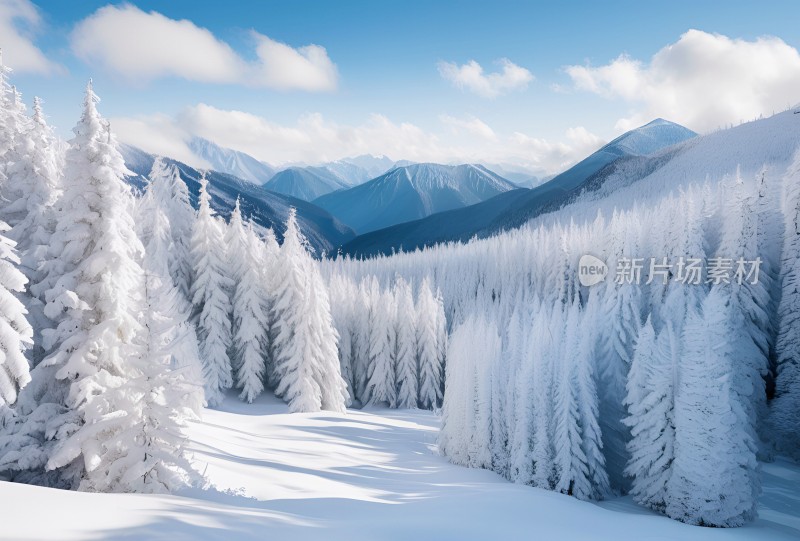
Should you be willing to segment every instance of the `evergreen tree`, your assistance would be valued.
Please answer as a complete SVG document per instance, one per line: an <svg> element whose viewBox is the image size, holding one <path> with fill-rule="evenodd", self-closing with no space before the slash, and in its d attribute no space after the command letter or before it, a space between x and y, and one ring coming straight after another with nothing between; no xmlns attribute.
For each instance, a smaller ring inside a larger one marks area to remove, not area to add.
<svg viewBox="0 0 800 541"><path fill-rule="evenodd" d="M103 447L100 457L102 464L84 484L83 489L103 492L168 493L200 481L189 460L184 432L186 421L196 419L202 404L203 392L198 370L191 370L188 364L195 361L198 349L193 327L187 325L187 316L181 294L173 284L168 272L166 251L170 244L169 222L159 207L151 215L151 237L146 247L145 272L144 344L142 355L127 358L132 375L118 391L122 411L128 413L121 420L117 445ZM187 354L195 354L193 359L181 358Z"/></svg>
<svg viewBox="0 0 800 541"><path fill-rule="evenodd" d="M393 295L389 291L379 292L371 298L370 316L372 329L370 333L369 358L370 373L367 388L370 404L384 403L391 408L397 407L396 383L396 374L392 356L395 341L394 330L394 324L396 309Z"/></svg>
<svg viewBox="0 0 800 541"><path fill-rule="evenodd" d="M178 168L173 164L169 164L162 158L156 158L149 176L155 199L163 204L169 222L172 238L172 247L169 253L169 269L174 282L187 301L191 304L191 287L193 275L193 261L191 253L191 242L196 218L196 214L191 204L187 185L181 178Z"/></svg>
<svg viewBox="0 0 800 541"><path fill-rule="evenodd" d="M663 513L666 505L666 489L671 474L675 440L675 429L673 420L675 381L679 359L680 338L668 322L657 339L649 317L639 335L628 380L626 402L630 414L624 421L631 428L632 440L627 444L630 457L625 473L633 479L631 493L636 502Z"/></svg>
<svg viewBox="0 0 800 541"><path fill-rule="evenodd" d="M348 406L356 400L354 364L358 343L358 338L356 330L356 319L355 304L358 293L357 288L348 279L341 277L334 277L330 284L331 314L339 337L337 348L342 376L347 385L348 395Z"/></svg>
<svg viewBox="0 0 800 541"><path fill-rule="evenodd" d="M617 283L613 275L606 280L605 292L599 287L592 289L592 297L597 291L598 297L589 303L602 302L602 311L597 360L599 394L605 398L600 404L600 414L604 452L611 482L616 489L626 489L623 471L628 458L625 446L630 437L629 431L622 421L625 416L623 401L625 397L625 383L641 321L641 288L639 284ZM638 233L639 225L624 215L612 220L612 248L618 270L622 258L636 257L639 245L634 236Z"/></svg>
<svg viewBox="0 0 800 541"><path fill-rule="evenodd" d="M0 445L8 454L0 460L8 470L40 470L45 466L55 474L48 476L51 482L91 489L107 465L105 450L129 444L121 436L128 413L123 387L135 374L126 359L139 354L136 339L141 327L137 319L142 305L143 273L139 263L142 247L135 233L132 216L133 198L124 180L125 166L108 126L96 111L97 100L90 83L87 88L83 113L67 152L63 195L60 200L57 226L50 245L50 257L45 263L46 275L58 278L44 294L46 302L45 314L58 325L43 332L44 347L50 353L33 371L30 392L20 397L16 425L6 428L10 439ZM27 479L36 479L42 471L31 471Z"/></svg>
<svg viewBox="0 0 800 541"><path fill-rule="evenodd" d="M18 390L30 381L29 366L23 352L32 346L33 331L26 317L26 310L15 294L24 291L26 279L17 267L19 259L14 249L14 242L10 240L0 233L0 410L6 405L12 404L16 401ZM0 232L8 231L8 226L0 221Z"/></svg>
<svg viewBox="0 0 800 541"><path fill-rule="evenodd" d="M436 300L432 292L429 279L425 277L419 287L416 305L416 320L418 363L420 371L419 406L426 409L433 409L440 406L442 398L441 386L442 376L442 360L438 342L439 338L438 324L443 315L438 314L441 306Z"/></svg>
<svg viewBox="0 0 800 541"><path fill-rule="evenodd" d="M291 209L288 219L281 252L282 264L276 268L275 285L275 334L274 338L276 375L279 381L275 393L287 402L291 412L311 412L326 409L336 411L344 411L346 396L346 385L341 376L336 347L336 333L331 320L329 300L317 268L307 250L307 242L297 226L295 210Z"/></svg>
<svg viewBox="0 0 800 541"><path fill-rule="evenodd" d="M680 362L680 383L675 400L675 441L673 470L668 482L666 513L671 517L690 524L724 527L739 526L755 517L759 488L754 432L750 424L745 404L749 397L742 395L736 383L736 371L748 368L735 365L737 342L729 338L736 332L735 313L731 305L730 294L721 287L714 287L704 302L701 314L691 312L684 329L685 350Z"/></svg>
<svg viewBox="0 0 800 541"><path fill-rule="evenodd" d="M553 488L554 479L553 422L554 395L553 391L554 377L554 354L559 349L554 342L559 330L558 326L563 323L563 316L560 309L551 310L537 301L541 309L535 312L532 335L530 341L528 364L532 364L533 389L533 399L532 404L533 412L531 432L532 438L530 455L532 470L530 480L533 486L548 489Z"/></svg>
<svg viewBox="0 0 800 541"><path fill-rule="evenodd" d="M374 366L371 362L370 352L376 330L374 312L381 308L372 300L379 295L379 288L377 280L374 276L369 280L364 280L359 284L358 293L356 299L355 319L354 323L357 336L355 347L353 363L354 389L354 395L363 405L370 402L369 380L373 372Z"/></svg>
<svg viewBox="0 0 800 541"><path fill-rule="evenodd" d="M241 227L244 238L244 253L238 254L231 252L231 260L238 263L238 268L235 272L236 282L233 304L234 335L233 346L237 369L237 387L242 389L241 398L251 403L263 391L266 372L266 363L269 351L269 332L270 324L262 286L260 269L264 266L262 243L251 227L244 228L232 218L230 227Z"/></svg>
<svg viewBox="0 0 800 541"><path fill-rule="evenodd" d="M416 343L415 308L411 288L407 282L398 276L395 285L396 308L397 312L395 323L396 342L395 347L394 363L396 367L397 387L397 407L416 409L418 405L418 373Z"/></svg>
<svg viewBox="0 0 800 541"><path fill-rule="evenodd" d="M155 205L147 215L140 218L151 224L151 236L145 248L144 262L146 295L145 325L148 336L146 343L150 357L160 357L158 363L163 364L178 374L182 380L185 391L180 401L181 405L188 407L198 416L204 403L202 366L196 329L190 318L190 307L185 301L182 294L171 280L168 263L168 253L173 248L171 226L161 205ZM147 369L152 370L152 363L144 363ZM147 197L152 195L148 186Z"/></svg>
<svg viewBox="0 0 800 541"><path fill-rule="evenodd" d="M60 193L60 163L56 146L56 139L44 116L39 98L35 98L33 116L27 130L19 135L13 158L14 162L9 165L8 171L9 181L19 193L19 198L10 201L5 210L12 228L8 236L17 242L17 249L21 254L22 268L29 280L38 280L38 267L44 260L51 236L55 228L55 219L54 204Z"/></svg>
<svg viewBox="0 0 800 541"><path fill-rule="evenodd" d="M223 392L233 386L232 369L228 353L232 345L231 324L231 302L229 293L234 283L226 273L225 257L226 251L221 225L215 218L215 214L210 205L207 179L203 176L201 183L199 211L194 225L191 242L191 256L193 263L192 299L203 368L203 376L207 403L211 406L219 405L223 398Z"/></svg>
<svg viewBox="0 0 800 541"><path fill-rule="evenodd" d="M771 406L771 422L778 448L793 457L800 460L800 331L800 250L800 153L797 153L784 179L784 205L785 227L781 269L783 274L781 284L782 292L778 310L779 324L776 348L778 363L775 398Z"/></svg>

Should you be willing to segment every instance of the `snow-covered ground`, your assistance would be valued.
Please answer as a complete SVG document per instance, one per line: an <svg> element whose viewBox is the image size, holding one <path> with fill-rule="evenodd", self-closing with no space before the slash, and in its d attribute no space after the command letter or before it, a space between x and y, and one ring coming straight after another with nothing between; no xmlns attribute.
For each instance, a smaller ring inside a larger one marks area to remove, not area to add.
<svg viewBox="0 0 800 541"><path fill-rule="evenodd" d="M429 412L394 410L349 411L346 415L326 413L289 415L284 404L268 396L248 406L230 395L219 410L206 410L204 420L190 428L196 461L216 488L208 490L193 489L177 496L156 496L78 493L0 482L0 538L17 540L126 539L215 539L366 540L450 539L467 540L556 539L567 540L671 540L742 539L780 541L800 538L800 467L782 460L764 466L764 489L757 521L740 529L710 529L687 526L644 510L625 497L595 504L535 488L511 484L492 472L454 467L435 452L438 418Z"/></svg>

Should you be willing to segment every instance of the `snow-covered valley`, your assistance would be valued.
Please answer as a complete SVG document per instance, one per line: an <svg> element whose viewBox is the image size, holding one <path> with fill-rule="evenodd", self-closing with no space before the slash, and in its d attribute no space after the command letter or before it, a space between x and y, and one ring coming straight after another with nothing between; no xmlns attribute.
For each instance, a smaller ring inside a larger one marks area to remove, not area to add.
<svg viewBox="0 0 800 541"><path fill-rule="evenodd" d="M447 540L527 539L754 540L782 541L800 538L800 467L782 459L762 465L763 489L756 521L741 528L719 529L689 526L648 511L625 497L594 503L527 486L510 483L492 472L454 466L436 452L439 417L428 411L373 409L288 415L286 405L271 396L263 396L249 406L230 394L218 410L205 409L202 421L190 426L190 438L195 461L213 486L203 489L189 489L173 495L98 494L59 490L14 483L1 483L3 540L138 539L192 540L237 539L405 540L415 538ZM31 501L48 508L48 518L42 521Z"/></svg>

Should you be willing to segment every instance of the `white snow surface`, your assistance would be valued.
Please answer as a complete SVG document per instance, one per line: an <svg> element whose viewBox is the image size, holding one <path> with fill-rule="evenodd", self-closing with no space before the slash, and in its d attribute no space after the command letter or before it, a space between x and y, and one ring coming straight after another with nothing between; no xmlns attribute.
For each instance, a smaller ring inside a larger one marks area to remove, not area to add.
<svg viewBox="0 0 800 541"><path fill-rule="evenodd" d="M263 396L251 405L242 403L231 393L217 410L206 410L202 421L191 426L190 436L197 466L204 470L213 488L187 490L175 496L77 493L0 481L0 540L144 539L189 540L289 539L294 540L492 540L531 539L590 540L800 540L800 466L781 459L763 466L764 489L760 502L758 520L742 528L716 529L687 526L639 507L627 497L592 503L544 490L510 483L492 472L453 466L437 453L435 443L440 419L430 411L378 409L350 410L346 413L288 414L286 405L271 396Z"/></svg>

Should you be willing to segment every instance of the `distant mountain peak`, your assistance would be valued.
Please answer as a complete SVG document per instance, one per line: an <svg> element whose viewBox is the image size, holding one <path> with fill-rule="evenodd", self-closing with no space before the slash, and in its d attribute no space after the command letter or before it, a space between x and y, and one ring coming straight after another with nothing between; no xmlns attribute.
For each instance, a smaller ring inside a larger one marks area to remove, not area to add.
<svg viewBox="0 0 800 541"><path fill-rule="evenodd" d="M220 146L213 142L199 137L194 137L189 142L189 146L193 153L210 164L213 170L232 175L250 182L261 185L268 181L275 173L275 168L245 153Z"/></svg>
<svg viewBox="0 0 800 541"><path fill-rule="evenodd" d="M447 165L431 163L420 163L396 167L376 178L356 187L322 196L314 202L359 232L365 232L428 216L434 213L460 208L480 202L499 194L517 188L514 184L483 167L475 164Z"/></svg>

